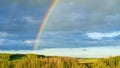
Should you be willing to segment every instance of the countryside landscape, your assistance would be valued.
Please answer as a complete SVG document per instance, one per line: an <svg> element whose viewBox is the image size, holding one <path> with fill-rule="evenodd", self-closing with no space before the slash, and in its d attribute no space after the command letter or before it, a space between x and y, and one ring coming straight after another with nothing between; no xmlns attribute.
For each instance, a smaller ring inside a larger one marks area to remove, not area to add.
<svg viewBox="0 0 120 68"><path fill-rule="evenodd" d="M0 68L120 68L120 0L0 0Z"/></svg>

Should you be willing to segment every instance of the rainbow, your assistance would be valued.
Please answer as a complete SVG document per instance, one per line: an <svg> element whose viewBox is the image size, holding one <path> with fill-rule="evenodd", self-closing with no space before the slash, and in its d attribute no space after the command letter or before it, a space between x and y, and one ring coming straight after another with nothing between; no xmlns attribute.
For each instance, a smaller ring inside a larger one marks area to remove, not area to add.
<svg viewBox="0 0 120 68"><path fill-rule="evenodd" d="M51 14L58 1L59 0L53 0L53 1L49 9L48 10L48 11L45 16L41 25L40 26L36 40L33 48L34 52L36 50L40 40L42 33L47 22L49 17Z"/></svg>

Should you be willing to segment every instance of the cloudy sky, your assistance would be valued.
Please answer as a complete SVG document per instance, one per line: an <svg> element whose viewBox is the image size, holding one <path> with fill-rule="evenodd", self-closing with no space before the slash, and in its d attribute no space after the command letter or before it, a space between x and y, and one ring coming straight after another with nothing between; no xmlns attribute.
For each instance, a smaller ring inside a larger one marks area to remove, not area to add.
<svg viewBox="0 0 120 68"><path fill-rule="evenodd" d="M120 45L120 1L118 0L90 0L92 1L86 0L59 0L54 8L54 9L49 17L49 18L43 32L42 33L41 39L39 40L39 44L37 49L36 52L37 53L48 55L61 55L79 57L89 57L93 56L96 57L101 56L120 55L119 51ZM9 52L7 51L14 53L16 50L21 52L26 51L26 53L31 52L32 52L38 31L42 21L43 21L45 15L52 2L52 0L25 0L27 1L21 0L11 0L13 1L5 0L0 0L0 52ZM64 52L65 53L61 54L60 53L64 51Z"/></svg>

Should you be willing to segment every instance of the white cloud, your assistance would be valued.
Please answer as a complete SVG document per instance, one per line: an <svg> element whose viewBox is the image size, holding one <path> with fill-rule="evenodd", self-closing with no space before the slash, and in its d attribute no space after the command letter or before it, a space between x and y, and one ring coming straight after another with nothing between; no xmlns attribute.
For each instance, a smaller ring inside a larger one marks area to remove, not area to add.
<svg viewBox="0 0 120 68"><path fill-rule="evenodd" d="M21 40L10 40L12 39L1 38L0 40L0 44L1 46L5 45L9 45L18 44L26 44Z"/></svg>
<svg viewBox="0 0 120 68"><path fill-rule="evenodd" d="M13 37L14 35L14 37L18 35L14 34L11 34L4 32L0 32L0 37Z"/></svg>
<svg viewBox="0 0 120 68"><path fill-rule="evenodd" d="M113 38L120 35L120 32L116 32L104 33L94 32L92 33L86 33L85 36L86 34L89 38L94 39L100 40L104 38Z"/></svg>
<svg viewBox="0 0 120 68"><path fill-rule="evenodd" d="M35 50L37 51L31 50L21 50L17 51L13 50L6 50L4 51L0 50L0 53L5 53L20 54L26 54L31 53L40 54L48 56L63 56L78 57L86 58L91 57L102 57L115 56L120 55L120 51L119 47L120 49L119 45L118 47L98 47L100 48L96 47L82 48L53 48L49 49Z"/></svg>
<svg viewBox="0 0 120 68"><path fill-rule="evenodd" d="M5 32L0 32L0 46L3 45L7 44L7 45L11 43L15 43L17 41L15 40L9 40L6 38L11 37L16 37L18 35L14 34L10 34Z"/></svg>
<svg viewBox="0 0 120 68"><path fill-rule="evenodd" d="M35 43L35 40L25 40L24 43L30 45Z"/></svg>
<svg viewBox="0 0 120 68"><path fill-rule="evenodd" d="M35 20L32 16L24 16L24 18L23 16L21 20L25 20L30 23L34 23L39 21Z"/></svg>
<svg viewBox="0 0 120 68"><path fill-rule="evenodd" d="M0 46L7 45L19 44L30 45L30 46L34 44L35 41L33 40L24 40L26 41L22 40L15 40L3 38L1 38L0 41Z"/></svg>

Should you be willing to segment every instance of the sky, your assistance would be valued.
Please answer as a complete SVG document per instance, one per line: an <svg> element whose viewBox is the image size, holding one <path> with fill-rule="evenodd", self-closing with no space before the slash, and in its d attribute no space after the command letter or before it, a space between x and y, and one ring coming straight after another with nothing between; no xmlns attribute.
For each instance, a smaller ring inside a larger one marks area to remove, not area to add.
<svg viewBox="0 0 120 68"><path fill-rule="evenodd" d="M120 1L118 0L90 0L92 1L86 0L58 0L58 1L51 14L49 17L47 22L42 33L42 35L39 41L36 51L37 54L54 55L64 56L83 57L104 57L109 56L120 55L119 51L120 47L120 6ZM0 52L3 53L3 52L16 53L17 50L19 54L20 53L31 53L33 50L34 45L38 32L40 26L43 20L45 15L48 11L51 3L52 5L52 0L25 0L27 1L21 0L11 0L13 1L5 0L0 0Z"/></svg>

